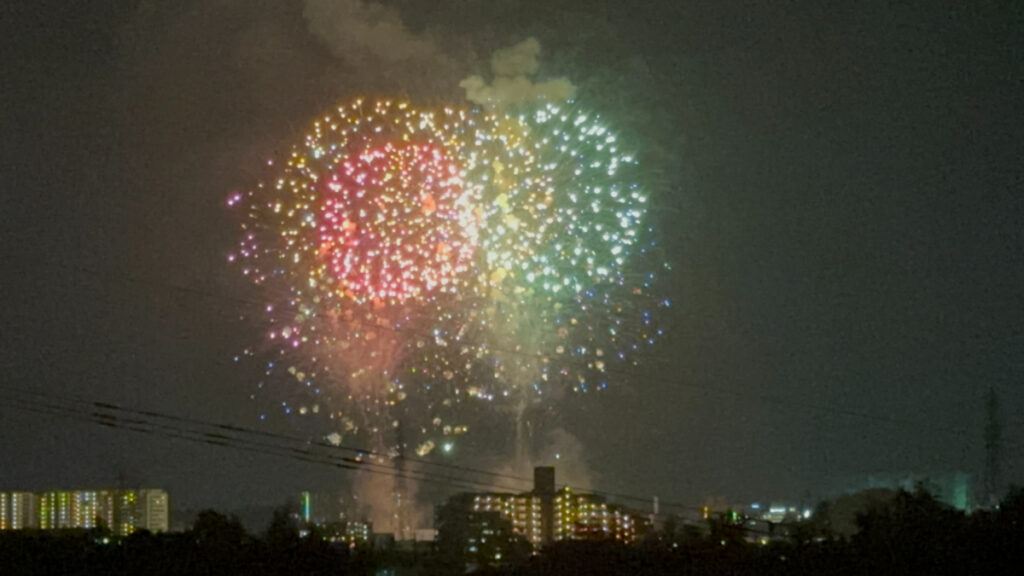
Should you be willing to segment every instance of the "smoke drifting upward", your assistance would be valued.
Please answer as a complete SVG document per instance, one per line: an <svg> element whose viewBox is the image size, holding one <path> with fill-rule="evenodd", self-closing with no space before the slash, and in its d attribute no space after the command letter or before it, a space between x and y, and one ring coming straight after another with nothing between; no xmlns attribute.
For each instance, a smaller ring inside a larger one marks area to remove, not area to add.
<svg viewBox="0 0 1024 576"><path fill-rule="evenodd" d="M380 4L358 0L307 0L303 12L311 33L326 45L337 57L346 58L370 55L385 62L398 62L414 59L430 59L438 57L438 51L430 40L417 36L407 29L397 12Z"/></svg>
<svg viewBox="0 0 1024 576"><path fill-rule="evenodd" d="M352 488L360 505L359 512L372 523L373 531L379 533L393 533L397 541L414 539L414 531L418 528L431 525L431 511L429 506L420 502L419 494L420 488L419 483L415 480L394 475L360 473L354 477ZM401 468L395 468L396 475L401 473Z"/></svg>
<svg viewBox="0 0 1024 576"><path fill-rule="evenodd" d="M546 436L546 445L537 461L536 466L556 466L556 480L559 485L565 484L585 489L593 485L593 474L586 462L585 455L585 447L581 441L563 428L557 428L550 431Z"/></svg>
<svg viewBox="0 0 1024 576"><path fill-rule="evenodd" d="M397 11L377 2L358 0L306 0L303 11L309 32L329 50L331 54L350 68L360 73L360 79L389 79L392 85L380 87L405 91L451 92L460 68L428 34L414 32L408 28Z"/></svg>
<svg viewBox="0 0 1024 576"><path fill-rule="evenodd" d="M533 469L537 466L552 466L556 468L556 482L559 486L568 485L576 489L585 490L590 489L598 479L587 463L584 444L575 436L563 428L557 427L543 434L524 458L511 458L503 454L494 454L483 461L483 467L494 472L500 476L515 477L521 481L504 478L497 480L492 490L500 492L515 491L517 486L520 491L528 491L532 488Z"/></svg>
<svg viewBox="0 0 1024 576"><path fill-rule="evenodd" d="M400 524L397 520L395 505L396 482L394 476L363 474L357 474L353 481L353 492L360 504L360 512L372 523L374 531L384 533L388 532L395 533L400 532Z"/></svg>
<svg viewBox="0 0 1024 576"><path fill-rule="evenodd" d="M495 51L491 58L492 83L488 84L482 76L474 75L463 79L459 84L466 92L466 99L482 105L499 106L536 101L560 101L570 98L576 89L569 80L562 77L535 83L532 79L539 69L540 42L531 37L515 45Z"/></svg>
<svg viewBox="0 0 1024 576"><path fill-rule="evenodd" d="M380 80L390 80L393 86L378 86L403 91L451 93L463 67L454 59L427 33L416 32L408 28L397 11L378 2L359 0L305 0L303 15L310 34L328 49L332 55L351 69L362 79L378 84ZM492 54L490 66L492 76L490 84L480 75L467 76L457 85L465 90L466 99L478 104L498 106L537 101L561 101L571 97L576 89L569 80L563 77L537 82L533 79L539 68L540 42L531 37L515 45L497 50Z"/></svg>

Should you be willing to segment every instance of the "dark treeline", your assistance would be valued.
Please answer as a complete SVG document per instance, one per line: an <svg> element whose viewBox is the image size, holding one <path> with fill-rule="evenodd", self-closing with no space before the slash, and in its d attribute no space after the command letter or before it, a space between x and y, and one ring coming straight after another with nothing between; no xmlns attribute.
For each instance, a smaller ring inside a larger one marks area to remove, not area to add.
<svg viewBox="0 0 1024 576"><path fill-rule="evenodd" d="M633 546L598 541L557 543L518 565L486 568L475 572L482 575L535 576L584 574L591 575L753 575L1024 574L1024 491L1014 490L998 509L966 515L941 504L924 491L899 493L887 504L869 509L857 517L858 532L848 538L835 537L828 524L813 520L789 527L785 537L766 544L750 542L744 527L726 522L712 523L710 532L672 523ZM140 532L119 540L102 528L88 531L0 531L0 573L7 575L104 575L111 574L180 575L288 575L380 574L460 574L465 566L441 552L412 557L330 544L315 533L301 538L293 515L284 510L277 512L266 531L258 536L248 535L237 520L211 511L201 512L190 531L168 534Z"/></svg>
<svg viewBox="0 0 1024 576"><path fill-rule="evenodd" d="M267 532L257 537L248 534L237 519L227 517L213 511L204 511L199 514L191 530L180 533L156 534L140 531L122 539L112 537L107 530L31 531L0 532L0 574L7 575L168 575L268 575L300 574L333 575L370 573L368 559L342 545L335 545L316 537L300 538L296 524L285 511L276 512Z"/></svg>

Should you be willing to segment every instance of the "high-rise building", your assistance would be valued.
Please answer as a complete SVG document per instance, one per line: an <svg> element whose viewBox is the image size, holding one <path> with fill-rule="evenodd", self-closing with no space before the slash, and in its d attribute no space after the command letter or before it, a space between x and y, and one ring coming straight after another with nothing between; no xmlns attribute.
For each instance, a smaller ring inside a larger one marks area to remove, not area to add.
<svg viewBox="0 0 1024 576"><path fill-rule="evenodd" d="M93 491L81 491L74 493L72 501L71 520L73 525L82 527L88 529L95 528L99 514L99 496L97 492Z"/></svg>
<svg viewBox="0 0 1024 576"><path fill-rule="evenodd" d="M38 526L38 516L36 495L28 492L11 492L9 493L2 493L6 498L0 496L0 500L5 500L7 505L5 508L4 514L9 518L8 529L15 530L34 528Z"/></svg>
<svg viewBox="0 0 1024 576"><path fill-rule="evenodd" d="M71 510L72 498L70 492L61 492L54 491L37 494L38 508L38 528L45 530L62 529L75 527L71 521Z"/></svg>
<svg viewBox="0 0 1024 576"><path fill-rule="evenodd" d="M114 496L116 511L116 526L111 524L111 529L123 536L130 534L139 528L137 511L138 495L135 491L127 490L125 491L118 491Z"/></svg>
<svg viewBox="0 0 1024 576"><path fill-rule="evenodd" d="M536 548L560 540L601 539L632 543L642 522L633 513L605 501L602 497L590 494L577 493L567 486L556 490L554 468L540 467L535 469L533 491L526 493L464 493L451 498L446 504L438 508L435 514L439 548L462 550L468 565L471 557L479 561L484 537L491 543L512 544L504 532L506 523L512 535L519 535ZM501 552L488 546L486 556Z"/></svg>
<svg viewBox="0 0 1024 576"><path fill-rule="evenodd" d="M612 539L627 543L633 542L636 536L637 522L633 514L613 505L607 504L603 497L587 494L576 494L569 487L565 487L556 494L554 502L554 519L553 532L555 540L567 540Z"/></svg>
<svg viewBox="0 0 1024 576"><path fill-rule="evenodd" d="M555 538L554 502L555 498L555 467L534 467L534 484L533 495L538 502L541 522L540 541L545 544L552 542Z"/></svg>
<svg viewBox="0 0 1024 576"><path fill-rule="evenodd" d="M0 492L0 530L40 529L44 530L67 529L91 529L103 525L118 535L127 535L142 528L154 532L166 532L169 526L169 501L166 491L153 489L125 490L107 490L50 491L41 493L19 492Z"/></svg>
<svg viewBox="0 0 1024 576"><path fill-rule="evenodd" d="M137 513L138 526L154 533L169 531L170 515L169 496L164 490L144 489L138 491Z"/></svg>
<svg viewBox="0 0 1024 576"><path fill-rule="evenodd" d="M495 512L510 522L513 532L524 536L533 546L538 547L550 542L550 538L546 538L545 522L542 513L543 506L541 497L531 493L520 494L494 493L472 494L472 507L466 512L481 513Z"/></svg>
<svg viewBox="0 0 1024 576"><path fill-rule="evenodd" d="M497 566L518 559L527 558L533 548L524 536L523 532L515 529L507 513L499 509L485 510L486 505L477 499L481 496L467 493L454 496L435 510L436 543L440 556L448 561L460 562L468 572L486 566Z"/></svg>

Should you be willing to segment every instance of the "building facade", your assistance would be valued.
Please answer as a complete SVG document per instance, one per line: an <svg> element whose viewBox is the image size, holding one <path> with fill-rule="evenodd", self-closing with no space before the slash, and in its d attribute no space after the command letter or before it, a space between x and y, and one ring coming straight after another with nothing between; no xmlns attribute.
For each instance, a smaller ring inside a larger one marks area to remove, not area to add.
<svg viewBox="0 0 1024 576"><path fill-rule="evenodd" d="M486 566L498 566L507 562L528 557L534 548L521 532L516 532L507 513L499 509L499 501L482 499L478 508L477 499L481 495L461 494L453 497L435 509L436 544L441 557L454 564L461 564L467 572Z"/></svg>
<svg viewBox="0 0 1024 576"><path fill-rule="evenodd" d="M6 502L5 513L10 520L7 529L18 530L32 528L38 526L38 512L36 494L27 492L12 492L3 494L8 498L0 498Z"/></svg>
<svg viewBox="0 0 1024 576"><path fill-rule="evenodd" d="M536 548L550 541L545 536L545 519L542 513L542 499L536 495L530 494L485 493L472 495L472 507L464 512L480 515L494 513L509 523L511 531L524 537Z"/></svg>
<svg viewBox="0 0 1024 576"><path fill-rule="evenodd" d="M602 497L588 494L576 494L568 487L563 487L556 495L554 501L554 519L553 528L554 540L615 540L625 543L633 543L637 536L638 520L635 515L616 506L608 504Z"/></svg>
<svg viewBox="0 0 1024 576"><path fill-rule="evenodd" d="M593 494L578 493L567 487L555 490L554 468L543 467L535 469L533 491L525 493L464 493L453 497L435 510L435 525L438 530L438 548L461 553L469 565L506 558L519 541L524 541L536 549L553 542L571 540L613 540L627 544L635 542L644 519Z"/></svg>
<svg viewBox="0 0 1024 576"><path fill-rule="evenodd" d="M472 495L472 513L496 512L509 522L514 533L522 535L536 548L555 541L572 540L612 539L631 544L637 536L637 519L634 514L607 502L600 496L574 492L570 487L563 487L554 493L550 500L532 493L522 494L489 493Z"/></svg>
<svg viewBox="0 0 1024 576"><path fill-rule="evenodd" d="M15 530L34 529L47 530L70 529L93 529L103 525L114 533L124 536L141 529L157 532L166 532L169 527L169 498L166 491L154 489L129 490L121 489L101 490L51 491L38 493L24 492L0 492L0 530Z"/></svg>

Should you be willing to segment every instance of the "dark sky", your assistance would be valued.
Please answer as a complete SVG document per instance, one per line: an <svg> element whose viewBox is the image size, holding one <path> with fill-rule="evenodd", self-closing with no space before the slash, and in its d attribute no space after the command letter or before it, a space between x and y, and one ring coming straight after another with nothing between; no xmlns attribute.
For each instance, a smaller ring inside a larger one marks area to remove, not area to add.
<svg viewBox="0 0 1024 576"><path fill-rule="evenodd" d="M843 9L811 2L529 2L449 1L427 13L413 1L392 2L384 21L404 21L394 38L359 40L353 19L335 23L346 40L333 44L311 33L300 2L6 2L0 20L4 79L0 87L0 233L4 277L0 286L0 383L68 399L105 400L213 421L259 427L251 377L231 360L258 336L258 328L240 320L239 300L259 297L223 263L237 232L222 202L229 192L251 183L263 158L281 150L320 110L357 93L397 94L430 102L459 98L458 78L483 70L490 51L534 35L543 44L542 75L567 77L637 145L650 172L657 228L675 271L663 286L675 304L664 320L672 331L635 379L567 414L561 428L580 440L594 486L698 504L710 495L735 500L814 497L839 477L868 472L981 470L984 395L990 386L1000 394L1006 444L1003 480L1024 483L1024 297L1024 12L1019 3L852 3ZM0 488L36 489L111 484L122 474L135 481L168 488L179 506L231 506L279 501L298 490L332 483L338 472L271 458L108 429L16 409L0 402ZM385 51L412 38L432 49L410 62Z"/></svg>

